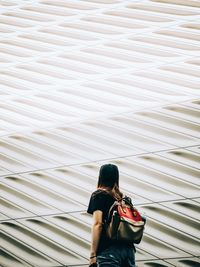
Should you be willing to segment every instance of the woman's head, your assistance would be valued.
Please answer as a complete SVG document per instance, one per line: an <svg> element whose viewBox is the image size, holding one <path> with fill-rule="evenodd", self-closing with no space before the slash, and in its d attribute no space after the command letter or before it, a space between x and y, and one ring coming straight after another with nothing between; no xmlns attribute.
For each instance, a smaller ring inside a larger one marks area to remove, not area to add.
<svg viewBox="0 0 200 267"><path fill-rule="evenodd" d="M112 189L115 186L119 187L119 174L118 167L116 165L112 164L105 164L101 166L99 173L98 187L108 187Z"/></svg>

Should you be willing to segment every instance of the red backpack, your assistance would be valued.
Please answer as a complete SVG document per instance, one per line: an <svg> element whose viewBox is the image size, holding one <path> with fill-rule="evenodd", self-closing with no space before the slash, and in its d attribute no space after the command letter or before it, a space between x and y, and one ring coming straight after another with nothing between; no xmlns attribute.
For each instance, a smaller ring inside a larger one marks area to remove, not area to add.
<svg viewBox="0 0 200 267"><path fill-rule="evenodd" d="M106 225L107 225L106 230L108 237L113 240L132 242L138 244L140 243L143 235L145 223L146 223L146 218L142 217L138 210L134 207L130 198L126 196L120 200L116 200L109 210L108 219Z"/></svg>

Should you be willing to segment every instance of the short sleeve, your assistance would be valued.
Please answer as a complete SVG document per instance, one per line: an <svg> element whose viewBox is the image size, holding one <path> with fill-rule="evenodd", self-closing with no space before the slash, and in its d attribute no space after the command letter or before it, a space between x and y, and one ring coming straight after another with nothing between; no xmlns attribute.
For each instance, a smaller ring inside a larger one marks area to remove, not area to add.
<svg viewBox="0 0 200 267"><path fill-rule="evenodd" d="M99 193L94 192L91 196L88 207L87 212L91 214L93 214L93 212L97 210L101 210L103 213L105 209L106 198L105 194Z"/></svg>

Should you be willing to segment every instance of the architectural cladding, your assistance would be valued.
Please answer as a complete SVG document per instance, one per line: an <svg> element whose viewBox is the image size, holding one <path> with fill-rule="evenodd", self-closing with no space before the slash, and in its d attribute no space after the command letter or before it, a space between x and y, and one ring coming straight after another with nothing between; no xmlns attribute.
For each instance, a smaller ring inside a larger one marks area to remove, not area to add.
<svg viewBox="0 0 200 267"><path fill-rule="evenodd" d="M88 266L90 239L91 216L85 213L91 192L95 190L99 168L104 163L113 163L119 166L122 190L133 198L135 205L148 216L148 222L143 240L137 247L136 259L138 267L188 267L200 266L199 255L199 205L200 201L199 180L199 133L200 57L200 0L194 0L47 0L0 0L0 19L0 131L1 137L0 148L2 200L1 217L2 242L1 267L35 267Z"/></svg>

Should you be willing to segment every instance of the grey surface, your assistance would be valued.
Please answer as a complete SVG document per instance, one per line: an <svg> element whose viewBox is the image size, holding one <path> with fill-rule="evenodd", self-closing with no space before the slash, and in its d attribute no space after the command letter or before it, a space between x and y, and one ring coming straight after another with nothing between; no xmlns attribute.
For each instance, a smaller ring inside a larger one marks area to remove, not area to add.
<svg viewBox="0 0 200 267"><path fill-rule="evenodd" d="M0 137L0 179L2 192L0 224L3 233L1 263L2 267L38 267L87 266L90 243L91 216L85 213L91 192L95 190L99 168L102 164L110 162L118 165L120 170L120 183L122 191L132 197L135 204L141 211L146 213L148 220L143 240L137 247L136 259L138 267L178 266L177 267L199 266L199 129L199 95L200 74L199 33L200 5L198 1L160 0L151 1L145 0L126 1L120 0L57 1L43 0L15 1L1 0L0 5Z"/></svg>

